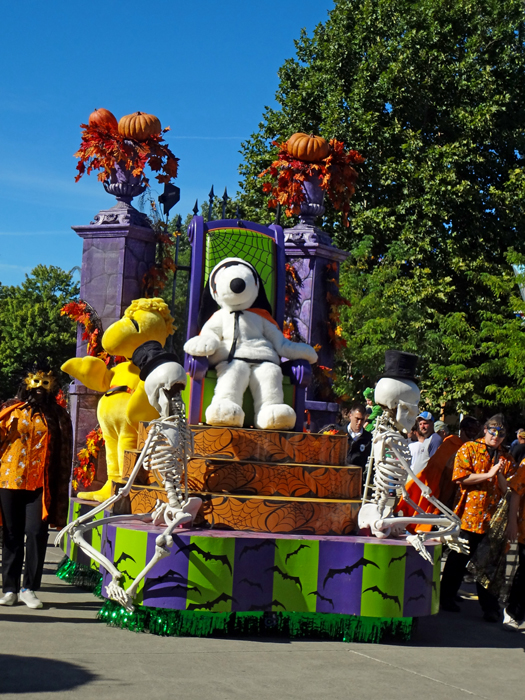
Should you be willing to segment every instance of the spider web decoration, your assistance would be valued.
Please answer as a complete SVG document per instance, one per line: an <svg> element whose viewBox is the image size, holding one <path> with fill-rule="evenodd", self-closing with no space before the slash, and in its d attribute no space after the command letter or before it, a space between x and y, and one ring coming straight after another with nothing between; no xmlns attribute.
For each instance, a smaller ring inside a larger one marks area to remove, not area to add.
<svg viewBox="0 0 525 700"><path fill-rule="evenodd" d="M269 303L275 312L275 242L271 236L247 229L213 229L208 231L206 239L206 246L204 276L204 283L206 283L212 269L225 258L238 257L253 265L261 277Z"/></svg>

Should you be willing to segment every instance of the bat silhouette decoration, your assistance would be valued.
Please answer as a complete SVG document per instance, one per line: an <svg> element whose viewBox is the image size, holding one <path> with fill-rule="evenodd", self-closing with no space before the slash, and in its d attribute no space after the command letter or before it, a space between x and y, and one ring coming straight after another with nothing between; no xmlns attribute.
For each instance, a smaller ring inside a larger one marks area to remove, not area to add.
<svg viewBox="0 0 525 700"><path fill-rule="evenodd" d="M404 554L398 557L392 557L389 562L388 566L390 567L392 563L397 561L401 561L408 558L408 549Z"/></svg>
<svg viewBox="0 0 525 700"><path fill-rule="evenodd" d="M260 583L254 582L251 581L246 578L243 578L243 579L239 581L239 585L243 583L245 583L252 587L258 587L263 593L263 589Z"/></svg>
<svg viewBox="0 0 525 700"><path fill-rule="evenodd" d="M157 585L165 583L174 583L173 589L178 586L187 590L196 590L200 595L201 593L200 588L188 584L184 585L186 579L178 572L170 569L163 574L155 578L148 578L148 588Z"/></svg>
<svg viewBox="0 0 525 700"><path fill-rule="evenodd" d="M408 577L409 578L416 576L423 579L426 584L429 580L427 576L422 568L419 568L410 574Z"/></svg>
<svg viewBox="0 0 525 700"><path fill-rule="evenodd" d="M437 593L437 585L436 581L432 581L432 588L435 593Z"/></svg>
<svg viewBox="0 0 525 700"><path fill-rule="evenodd" d="M253 604L249 609L249 611L254 611L261 610L265 611L269 610L273 607L281 607L284 611L286 608L282 603L275 598L270 604L261 605Z"/></svg>
<svg viewBox="0 0 525 700"><path fill-rule="evenodd" d="M396 604L401 611L401 603L399 597L390 595L384 592L376 585L363 590L363 593L370 591L371 592L375 592L379 593L384 600L391 600Z"/></svg>
<svg viewBox="0 0 525 700"><path fill-rule="evenodd" d="M341 569L329 569L323 583L323 589L326 585L327 581L337 575L351 575L353 571L357 569L362 566L363 567L370 565L374 566L379 569L379 565L372 561L365 558L366 557L362 557L351 565L345 567Z"/></svg>
<svg viewBox="0 0 525 700"><path fill-rule="evenodd" d="M226 554L219 555L208 552L204 550L195 543L189 543L191 544L180 546L176 553L184 551L188 551L188 553L194 552L200 555L205 561L209 561L213 560L218 561L229 568L231 574L233 573L231 564Z"/></svg>
<svg viewBox="0 0 525 700"><path fill-rule="evenodd" d="M126 569L119 569L120 572L125 576L132 581L134 581L136 577L132 576Z"/></svg>
<svg viewBox="0 0 525 700"><path fill-rule="evenodd" d="M115 562L115 566L118 567L119 564L129 559L136 563L136 560L130 555L124 552L123 552Z"/></svg>
<svg viewBox="0 0 525 700"><path fill-rule="evenodd" d="M287 554L285 559L285 563L288 563L289 558L290 558L295 555L304 548L310 548L310 546L306 544L302 544L295 550Z"/></svg>
<svg viewBox="0 0 525 700"><path fill-rule="evenodd" d="M292 581L297 584L302 592L302 585L299 577L292 576L287 573L282 571L279 566L275 565L265 570L267 571L272 571L279 574L284 580L288 580Z"/></svg>
<svg viewBox="0 0 525 700"><path fill-rule="evenodd" d="M333 610L334 606L333 599L324 596L316 590L308 594L309 596L314 594L317 598L327 602L331 604Z"/></svg>
<svg viewBox="0 0 525 700"><path fill-rule="evenodd" d="M256 545L248 545L243 548L239 556L239 561L243 556L244 554L250 551L258 551L266 546L270 546L275 549L277 546L276 540L264 539Z"/></svg>
<svg viewBox="0 0 525 700"><path fill-rule="evenodd" d="M409 597L407 602L414 601L416 601L420 599L424 599L426 598L425 594L421 594L417 596L413 596Z"/></svg>
<svg viewBox="0 0 525 700"><path fill-rule="evenodd" d="M212 610L213 607L220 602L224 602L231 601L237 602L236 599L226 593L222 593L214 599L203 603L192 603L187 606L187 610L194 610L201 609Z"/></svg>

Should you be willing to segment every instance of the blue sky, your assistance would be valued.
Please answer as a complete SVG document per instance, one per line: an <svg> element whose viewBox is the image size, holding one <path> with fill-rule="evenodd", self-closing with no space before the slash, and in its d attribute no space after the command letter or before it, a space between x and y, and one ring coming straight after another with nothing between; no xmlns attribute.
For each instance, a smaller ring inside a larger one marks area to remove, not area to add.
<svg viewBox="0 0 525 700"><path fill-rule="evenodd" d="M81 263L82 242L69 227L89 223L99 210L113 205L115 200L105 193L95 174L74 183L76 161L72 156L80 144L80 122L86 122L93 108L105 107L119 117L138 110L158 115L163 126L172 126L166 140L180 161L177 183L181 190L181 201L171 213L186 216L197 198L202 202L213 184L220 195L226 185L231 195L237 190L240 142L256 130L266 105L273 105L278 82L277 71L285 59L294 55L294 43L304 26L310 34L317 23L325 21L334 0L267 0L261 3L250 0L203 0L199 2L111 0L27 2L22 0L2 5L0 101L1 124L0 135L0 283L18 285L36 264L57 265L68 270Z"/></svg>

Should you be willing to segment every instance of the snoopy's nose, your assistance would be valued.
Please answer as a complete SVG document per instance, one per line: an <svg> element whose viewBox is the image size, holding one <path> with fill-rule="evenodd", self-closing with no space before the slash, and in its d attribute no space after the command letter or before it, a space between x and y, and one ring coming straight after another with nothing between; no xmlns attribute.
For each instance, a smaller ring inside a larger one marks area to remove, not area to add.
<svg viewBox="0 0 525 700"><path fill-rule="evenodd" d="M230 283L230 287L232 291L236 294L240 294L241 293L245 290L246 286L246 284L244 280L240 278L234 278Z"/></svg>

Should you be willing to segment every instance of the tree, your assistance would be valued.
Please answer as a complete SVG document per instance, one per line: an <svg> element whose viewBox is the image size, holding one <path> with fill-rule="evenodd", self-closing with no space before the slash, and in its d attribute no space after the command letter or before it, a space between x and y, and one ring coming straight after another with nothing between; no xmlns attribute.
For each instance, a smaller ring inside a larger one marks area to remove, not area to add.
<svg viewBox="0 0 525 700"><path fill-rule="evenodd" d="M351 256L342 271L342 292L352 304L344 313L346 379L340 380L340 390L353 394L380 375L386 349L393 347L419 353L423 398L432 409L450 402L450 408L469 409L475 404L514 405L525 402L525 350L522 319L516 316L521 302L510 265L524 254L525 124L522 106L525 100L525 12L522 0L337 0L327 22L316 27L311 38L303 31L296 45L296 56L286 61L279 71L278 108L266 108L259 130L242 146L242 203L247 208L264 210L264 199L257 176L270 163L275 152L272 140L284 140L298 130L340 139L366 157L353 203L350 228L343 227L340 216L328 206L323 226Z"/></svg>
<svg viewBox="0 0 525 700"><path fill-rule="evenodd" d="M71 274L53 266L37 265L20 286L0 286L0 395L4 400L14 395L17 390L21 371L30 367L35 360L45 361L57 370L64 361L75 354L76 336L76 324L66 316L60 316L60 309L66 304L78 298L79 285L73 282Z"/></svg>

